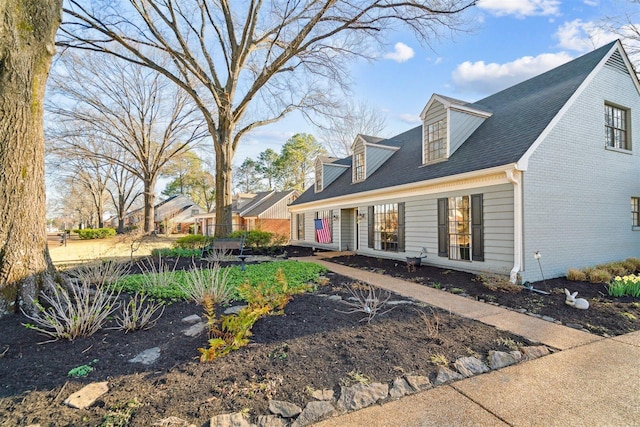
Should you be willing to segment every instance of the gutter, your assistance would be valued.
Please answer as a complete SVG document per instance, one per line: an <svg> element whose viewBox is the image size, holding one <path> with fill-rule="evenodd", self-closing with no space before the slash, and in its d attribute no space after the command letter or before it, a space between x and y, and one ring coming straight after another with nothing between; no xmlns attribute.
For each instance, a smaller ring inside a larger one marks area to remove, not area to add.
<svg viewBox="0 0 640 427"><path fill-rule="evenodd" d="M522 171L515 169L506 170L506 178L513 184L514 204L514 264L510 274L510 281L512 284L516 284L518 280L518 273L523 269L523 207L522 184Z"/></svg>

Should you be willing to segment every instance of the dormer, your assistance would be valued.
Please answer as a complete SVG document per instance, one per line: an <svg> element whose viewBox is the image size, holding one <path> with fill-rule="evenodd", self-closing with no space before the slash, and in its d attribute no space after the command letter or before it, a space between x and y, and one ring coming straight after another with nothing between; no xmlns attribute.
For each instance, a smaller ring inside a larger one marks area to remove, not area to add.
<svg viewBox="0 0 640 427"><path fill-rule="evenodd" d="M355 139L351 147L352 153L352 183L356 183L364 181L384 163L400 147L396 147L379 144L385 139L359 134Z"/></svg>
<svg viewBox="0 0 640 427"><path fill-rule="evenodd" d="M314 189L316 193L320 192L338 178L342 173L350 167L347 165L336 163L339 159L331 157L320 156L316 158L315 167L315 180Z"/></svg>
<svg viewBox="0 0 640 427"><path fill-rule="evenodd" d="M492 113L470 106L467 102L440 95L434 93L420 115L422 120L423 128L422 164L429 164L447 160L462 144Z"/></svg>

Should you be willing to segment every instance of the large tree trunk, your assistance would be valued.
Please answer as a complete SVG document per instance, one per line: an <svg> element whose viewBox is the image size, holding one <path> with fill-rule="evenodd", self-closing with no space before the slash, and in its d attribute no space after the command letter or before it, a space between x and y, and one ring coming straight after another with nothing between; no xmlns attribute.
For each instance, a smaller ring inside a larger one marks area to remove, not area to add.
<svg viewBox="0 0 640 427"><path fill-rule="evenodd" d="M5 0L0 3L0 316L15 312L21 304L28 311L33 309L33 301L41 287L52 283L55 273L47 248L44 165L43 102L46 82L52 57L55 51L54 38L61 19L62 0Z"/></svg>
<svg viewBox="0 0 640 427"><path fill-rule="evenodd" d="M144 206L144 230L145 234L149 234L155 230L155 178L148 178L143 181L144 188L143 192Z"/></svg>
<svg viewBox="0 0 640 427"><path fill-rule="evenodd" d="M232 230L232 165L234 154L232 142L233 125L226 123L221 123L219 127L215 132L216 136L214 144L216 155L216 179L215 186L216 190L215 199L216 214L215 231L214 235L217 237L226 237Z"/></svg>

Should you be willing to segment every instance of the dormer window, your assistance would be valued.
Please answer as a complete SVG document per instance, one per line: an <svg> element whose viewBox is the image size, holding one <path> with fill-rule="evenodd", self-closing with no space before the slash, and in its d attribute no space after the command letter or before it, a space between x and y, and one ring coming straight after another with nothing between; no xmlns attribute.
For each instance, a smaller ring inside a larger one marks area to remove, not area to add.
<svg viewBox="0 0 640 427"><path fill-rule="evenodd" d="M322 191L322 186L323 188L322 181L322 177L321 173L317 173L315 179L315 191L318 192Z"/></svg>
<svg viewBox="0 0 640 427"><path fill-rule="evenodd" d="M446 119L442 119L434 123L428 124L426 127L424 140L425 146L423 151L424 155L423 163L429 163L446 158Z"/></svg>
<svg viewBox="0 0 640 427"><path fill-rule="evenodd" d="M365 179L364 153L356 153L354 159L354 171L355 169L354 181L361 181Z"/></svg>

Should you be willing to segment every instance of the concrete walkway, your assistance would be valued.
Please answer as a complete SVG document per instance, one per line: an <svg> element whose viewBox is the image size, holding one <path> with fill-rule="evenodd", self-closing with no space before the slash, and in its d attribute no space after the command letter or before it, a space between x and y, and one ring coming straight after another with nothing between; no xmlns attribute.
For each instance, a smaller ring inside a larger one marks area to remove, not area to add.
<svg viewBox="0 0 640 427"><path fill-rule="evenodd" d="M519 335L562 351L544 357L464 380L441 386L382 405L368 408L318 423L318 427L359 426L526 426L640 426L640 331L608 339L549 322L540 319L391 277L327 262L315 257L299 259L318 263L339 274L365 282Z"/></svg>

